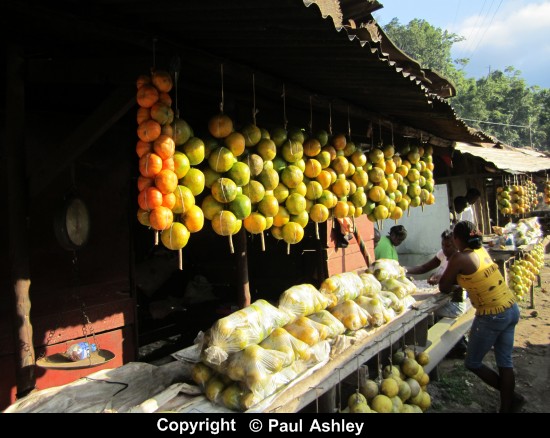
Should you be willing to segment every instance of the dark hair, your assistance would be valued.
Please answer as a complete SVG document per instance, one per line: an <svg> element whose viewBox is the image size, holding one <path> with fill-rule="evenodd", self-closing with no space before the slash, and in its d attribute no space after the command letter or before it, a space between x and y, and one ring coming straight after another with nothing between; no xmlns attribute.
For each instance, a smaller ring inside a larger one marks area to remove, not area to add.
<svg viewBox="0 0 550 438"><path fill-rule="evenodd" d="M478 189L474 188L469 188L467 191L466 196L465 196L468 201L469 202L470 202L475 199L477 200L481 195L480 191Z"/></svg>
<svg viewBox="0 0 550 438"><path fill-rule="evenodd" d="M467 206L468 205L468 201L466 197L462 196L458 196L454 199L453 204L454 202L454 208L457 213L461 213Z"/></svg>
<svg viewBox="0 0 550 438"><path fill-rule="evenodd" d="M441 237L441 238L445 240L449 239L453 237L453 233L452 230L448 229L442 232Z"/></svg>
<svg viewBox="0 0 550 438"><path fill-rule="evenodd" d="M475 224L469 221L464 220L458 222L453 229L453 233L454 237L460 240L465 243L466 247L473 249L477 249L481 248L482 244L482 234L477 228Z"/></svg>
<svg viewBox="0 0 550 438"><path fill-rule="evenodd" d="M397 225L392 227L391 226L389 234L391 235L393 234L397 237L404 240L407 236L407 231L403 225Z"/></svg>

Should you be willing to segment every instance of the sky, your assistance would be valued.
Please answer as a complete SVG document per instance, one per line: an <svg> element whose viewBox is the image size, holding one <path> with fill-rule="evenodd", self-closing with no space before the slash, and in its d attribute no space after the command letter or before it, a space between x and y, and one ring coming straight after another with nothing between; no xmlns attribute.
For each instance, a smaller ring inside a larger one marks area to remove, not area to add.
<svg viewBox="0 0 550 438"><path fill-rule="evenodd" d="M537 85L543 88L550 88L550 0L379 0L385 7L372 15L383 26L396 17L403 26L415 18L424 19L433 26L463 36L465 40L453 45L452 58L470 58L465 70L467 77L479 78L487 75L490 71L499 70L504 71L509 65L521 71L521 76L529 86Z"/></svg>

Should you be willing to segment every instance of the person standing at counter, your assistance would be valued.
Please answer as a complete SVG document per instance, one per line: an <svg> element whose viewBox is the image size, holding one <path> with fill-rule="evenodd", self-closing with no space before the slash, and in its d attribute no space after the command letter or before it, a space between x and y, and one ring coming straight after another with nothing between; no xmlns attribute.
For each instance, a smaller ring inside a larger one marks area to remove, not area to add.
<svg viewBox="0 0 550 438"><path fill-rule="evenodd" d="M458 196L454 199L453 203L454 209L454 221L455 223L462 220L466 220L473 223L477 223L474 207L476 203L480 198L481 194L478 189L474 188L469 188L465 196Z"/></svg>
<svg viewBox="0 0 550 438"><path fill-rule="evenodd" d="M515 411L523 401L523 397L515 393L515 378L512 359L515 328L519 320L520 313L514 294L508 287L496 264L482 246L482 235L471 221L460 221L453 227L453 239L458 252L449 258L447 267L439 282L439 290L444 293L451 293L457 284L467 291L472 304L477 311L470 332L465 366L490 386L500 391L500 413L507 413ZM498 373L483 363L483 359L493 346L498 369Z"/></svg>
<svg viewBox="0 0 550 438"><path fill-rule="evenodd" d="M375 259L392 259L398 261L398 255L396 249L407 237L407 231L403 225L398 225L391 227L389 234L386 236L381 237L375 247Z"/></svg>

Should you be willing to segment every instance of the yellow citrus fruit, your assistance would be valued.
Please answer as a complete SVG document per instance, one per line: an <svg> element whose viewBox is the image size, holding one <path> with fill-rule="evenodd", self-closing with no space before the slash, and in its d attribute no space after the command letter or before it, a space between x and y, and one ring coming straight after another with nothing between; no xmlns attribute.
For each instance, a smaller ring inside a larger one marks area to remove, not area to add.
<svg viewBox="0 0 550 438"><path fill-rule="evenodd" d="M281 207L275 196L266 194L263 198L258 204L258 211L266 217L272 217L276 215L280 211Z"/></svg>
<svg viewBox="0 0 550 438"><path fill-rule="evenodd" d="M186 175L190 168L190 163L188 158L183 152L177 151L173 154L174 166L174 171L179 179L183 178Z"/></svg>
<svg viewBox="0 0 550 438"><path fill-rule="evenodd" d="M262 184L258 181L254 180L250 180L249 183L242 188L242 193L247 196L248 196L252 204L255 204L261 201L265 195L265 190Z"/></svg>
<svg viewBox="0 0 550 438"><path fill-rule="evenodd" d="M198 205L194 205L189 208L183 216L183 223L189 232L192 233L200 231L204 225L204 214L202 209Z"/></svg>
<svg viewBox="0 0 550 438"><path fill-rule="evenodd" d="M283 205L279 206L278 211L273 217L273 225L276 227L281 227L288 223L290 219L290 215L288 211Z"/></svg>
<svg viewBox="0 0 550 438"><path fill-rule="evenodd" d="M217 114L210 119L208 123L208 128L211 135L216 138L223 138L228 136L233 130L233 123L231 119L227 115L223 114Z"/></svg>
<svg viewBox="0 0 550 438"><path fill-rule="evenodd" d="M178 250L186 246L190 237L190 233L187 229L183 223L175 222L167 229L161 232L161 241L165 247L171 250Z"/></svg>
<svg viewBox="0 0 550 438"><path fill-rule="evenodd" d="M205 185L205 177L204 173L200 170L196 168L191 168L185 176L180 182L185 186L189 188L194 196L196 196L203 192Z"/></svg>
<svg viewBox="0 0 550 438"><path fill-rule="evenodd" d="M289 188L293 188L297 187L299 183L303 181L304 174L297 166L293 165L289 165L283 169L280 176L283 183Z"/></svg>
<svg viewBox="0 0 550 438"><path fill-rule="evenodd" d="M232 167L236 160L232 152L226 147L221 146L213 150L208 159L208 161L210 168L217 172L222 173L226 172Z"/></svg>
<svg viewBox="0 0 550 438"><path fill-rule="evenodd" d="M274 190L279 183L279 175L275 169L268 167L264 166L264 168L260 174L258 175L258 179L262 184L266 190Z"/></svg>
<svg viewBox="0 0 550 438"><path fill-rule="evenodd" d="M245 147L251 147L257 145L262 138L262 132L260 128L254 124L250 123L243 126L241 132L245 140Z"/></svg>
<svg viewBox="0 0 550 438"><path fill-rule="evenodd" d="M267 225L266 218L261 213L257 212L253 212L243 220L243 225L247 231L253 234L258 234L262 232L266 229Z"/></svg>
<svg viewBox="0 0 550 438"><path fill-rule="evenodd" d="M233 213L238 220L244 219L250 215L252 207L250 199L246 195L242 194L238 194L233 201L230 202L228 206L229 210Z"/></svg>
<svg viewBox="0 0 550 438"><path fill-rule="evenodd" d="M300 213L296 215L291 215L290 220L290 222L293 222L297 223L303 227L304 229L309 221L309 216L308 212L305 210Z"/></svg>
<svg viewBox="0 0 550 438"><path fill-rule="evenodd" d="M306 207L306 202L305 197L297 193L293 193L288 196L285 202L285 206L288 211L290 215L297 215L304 211Z"/></svg>
<svg viewBox="0 0 550 438"><path fill-rule="evenodd" d="M195 198L193 194L189 188L179 184L174 192L176 199L175 205L172 208L173 213L179 214L184 213L192 206L195 205Z"/></svg>
<svg viewBox="0 0 550 438"><path fill-rule="evenodd" d="M289 244L295 244L299 242L303 239L304 235L304 231L303 227L299 224L295 222L289 222L283 226L282 232L283 240Z"/></svg>
<svg viewBox="0 0 550 438"><path fill-rule="evenodd" d="M234 181L228 178L224 177L220 178L212 184L211 191L212 196L219 202L224 203L228 203L234 200L238 193L237 186Z"/></svg>
<svg viewBox="0 0 550 438"><path fill-rule="evenodd" d="M306 185L307 190L305 195L307 199L311 200L315 200L319 198L322 194L323 192L323 188L319 182L315 181L309 181Z"/></svg>
<svg viewBox="0 0 550 438"><path fill-rule="evenodd" d="M204 160L205 156L205 147L204 142L200 139L196 137L192 137L184 143L182 147L183 151L187 156L189 160L190 164L194 166L200 164Z"/></svg>
<svg viewBox="0 0 550 438"><path fill-rule="evenodd" d="M345 201L337 201L336 205L334 206L333 211L334 217L338 218L339 219L347 217L349 213L349 206L347 202Z"/></svg>
<svg viewBox="0 0 550 438"><path fill-rule="evenodd" d="M281 154L284 159L289 163L293 163L299 160L303 157L303 146L300 142L292 140L288 140L283 143L281 150Z"/></svg>
<svg viewBox="0 0 550 438"><path fill-rule="evenodd" d="M328 219L329 215L329 211L328 209L325 205L317 203L319 204L314 204L311 208L309 215L312 221L319 223L325 222Z"/></svg>
<svg viewBox="0 0 550 438"><path fill-rule="evenodd" d="M373 186L368 192L368 198L374 202L378 202L382 200L385 196L385 191L379 186Z"/></svg>
<svg viewBox="0 0 550 438"><path fill-rule="evenodd" d="M349 169L349 162L346 157L342 156L337 156L331 163L331 168L335 171L337 175L344 174L344 176Z"/></svg>
<svg viewBox="0 0 550 438"><path fill-rule="evenodd" d="M303 143L304 154L309 157L314 157L318 155L321 151L321 145L319 141L315 138L309 138Z"/></svg>
<svg viewBox="0 0 550 438"><path fill-rule="evenodd" d="M227 173L227 176L234 181L237 186L240 187L247 185L249 183L251 174L249 166L244 162L239 161L234 163Z"/></svg>
<svg viewBox="0 0 550 438"><path fill-rule="evenodd" d="M256 148L256 152L260 155L263 160L268 161L273 160L277 154L277 148L273 140L269 139L261 139Z"/></svg>
<svg viewBox="0 0 550 438"><path fill-rule="evenodd" d="M201 208L206 219L211 220L220 212L223 210L224 206L223 204L214 199L214 196L209 195L204 198L201 205Z"/></svg>
<svg viewBox="0 0 550 438"><path fill-rule="evenodd" d="M218 235L225 236L233 235L236 229L237 225L237 219L233 213L227 210L223 210L215 215L211 221L212 228Z"/></svg>
<svg viewBox="0 0 550 438"><path fill-rule="evenodd" d="M326 170L322 170L319 175L315 178L317 182L319 182L323 189L327 189L332 183L332 178L331 173Z"/></svg>
<svg viewBox="0 0 550 438"><path fill-rule="evenodd" d="M304 172L305 176L312 179L317 177L320 173L322 171L322 167L319 161L314 158L309 158L305 163L305 167Z"/></svg>

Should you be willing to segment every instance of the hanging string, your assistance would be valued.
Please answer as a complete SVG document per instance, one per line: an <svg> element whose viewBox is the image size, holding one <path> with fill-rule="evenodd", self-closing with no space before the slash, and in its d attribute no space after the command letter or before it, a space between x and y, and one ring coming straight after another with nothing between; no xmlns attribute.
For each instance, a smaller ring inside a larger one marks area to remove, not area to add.
<svg viewBox="0 0 550 438"><path fill-rule="evenodd" d="M390 123L391 129L391 143L393 147L394 144L394 138L393 127L393 123Z"/></svg>
<svg viewBox="0 0 550 438"><path fill-rule="evenodd" d="M312 105L312 96L309 96L310 115L309 126L310 135L314 134L313 133L313 122Z"/></svg>
<svg viewBox="0 0 550 438"><path fill-rule="evenodd" d="M220 112L223 113L224 111L224 79L223 62L220 66L221 70L220 69L221 77L221 93Z"/></svg>
<svg viewBox="0 0 550 438"><path fill-rule="evenodd" d="M351 139L351 128L350 117L350 113L349 104L347 107L347 114L348 132L348 138Z"/></svg>
<svg viewBox="0 0 550 438"><path fill-rule="evenodd" d="M152 69L154 70L156 67L156 44L158 40L157 37L153 37L152 41L153 43L153 48L152 52L153 56L153 64Z"/></svg>
<svg viewBox="0 0 550 438"><path fill-rule="evenodd" d="M333 104L329 103L329 134L332 135L332 105Z"/></svg>
<svg viewBox="0 0 550 438"><path fill-rule="evenodd" d="M286 114L286 92L285 85L283 82L283 90L282 94L283 104L283 126L286 131L287 128L287 124L288 122Z"/></svg>
<svg viewBox="0 0 550 438"><path fill-rule="evenodd" d="M252 80L253 96L253 124L256 125L256 116L257 112L256 105L255 86L255 75L253 72L252 76Z"/></svg>

